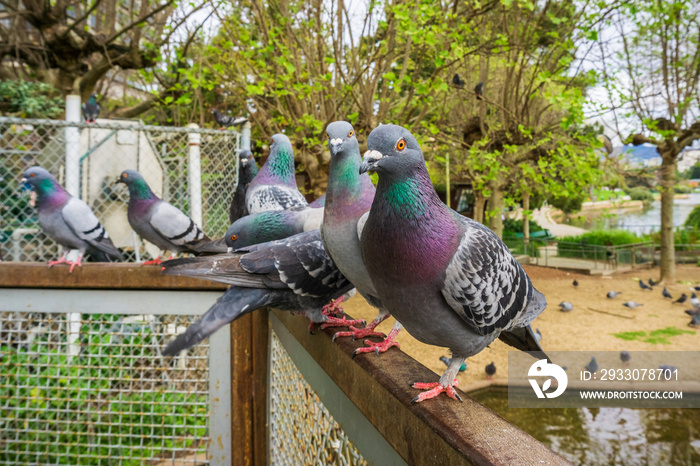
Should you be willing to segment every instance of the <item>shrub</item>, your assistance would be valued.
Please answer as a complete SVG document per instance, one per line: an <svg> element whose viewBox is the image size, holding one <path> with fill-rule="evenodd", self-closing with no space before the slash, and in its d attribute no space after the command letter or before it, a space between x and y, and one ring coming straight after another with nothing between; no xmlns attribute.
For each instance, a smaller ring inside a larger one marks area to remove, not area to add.
<svg viewBox="0 0 700 466"><path fill-rule="evenodd" d="M514 236L519 233L523 233L523 220L521 219L506 218L503 223L504 231L502 236ZM530 219L529 224L529 230L531 234L538 231L542 231L544 229L536 222Z"/></svg>
<svg viewBox="0 0 700 466"><path fill-rule="evenodd" d="M48 84L23 81L0 81L0 112L7 116L18 116L24 118L55 118L63 113L63 100L57 90Z"/></svg>
<svg viewBox="0 0 700 466"><path fill-rule="evenodd" d="M692 192L692 188L690 186L684 185L676 185L674 188L674 192L677 194L687 194L691 192Z"/></svg>
<svg viewBox="0 0 700 466"><path fill-rule="evenodd" d="M691 212L685 222L683 226L696 229L700 229L700 206L696 206Z"/></svg>
<svg viewBox="0 0 700 466"><path fill-rule="evenodd" d="M642 238L626 230L593 230L578 236L570 236L558 238L560 242L581 243L585 238L585 243L589 245L597 245L601 246L631 244L642 242Z"/></svg>
<svg viewBox="0 0 700 466"><path fill-rule="evenodd" d="M650 203L654 201L654 197L652 193L648 189L641 187L636 187L634 188L630 188L627 192L631 199L637 201L642 201L645 203Z"/></svg>

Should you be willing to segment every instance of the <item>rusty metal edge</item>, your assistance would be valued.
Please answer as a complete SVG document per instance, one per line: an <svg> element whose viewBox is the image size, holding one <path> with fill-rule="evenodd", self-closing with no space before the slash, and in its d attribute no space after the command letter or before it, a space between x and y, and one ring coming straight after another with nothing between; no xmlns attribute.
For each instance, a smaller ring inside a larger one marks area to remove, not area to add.
<svg viewBox="0 0 700 466"><path fill-rule="evenodd" d="M363 344L346 338L330 341L335 329L317 330L318 335L310 335L305 320L274 309L275 315L401 456L408 464L547 464L552 465L571 464L531 436L463 393L464 404L442 397L412 406L410 402L419 392L408 385L413 381L429 382L439 380L437 375L401 351L394 349L378 356L372 353L352 358L352 352Z"/></svg>

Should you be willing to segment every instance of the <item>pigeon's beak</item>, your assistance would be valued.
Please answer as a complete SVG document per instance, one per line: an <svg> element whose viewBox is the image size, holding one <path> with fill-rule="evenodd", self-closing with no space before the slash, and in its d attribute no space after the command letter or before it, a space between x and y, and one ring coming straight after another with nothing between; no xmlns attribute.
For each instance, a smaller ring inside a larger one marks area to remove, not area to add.
<svg viewBox="0 0 700 466"><path fill-rule="evenodd" d="M29 180L25 177L23 177L20 179L20 183L27 183L28 181Z"/></svg>
<svg viewBox="0 0 700 466"><path fill-rule="evenodd" d="M364 155L364 160L360 167L360 174L364 173L368 171L376 169L379 162L384 156L379 152L375 150L368 150Z"/></svg>
<svg viewBox="0 0 700 466"><path fill-rule="evenodd" d="M343 141L341 138L332 138L334 139L330 139L329 143L331 150L331 152L336 153L339 151L342 145Z"/></svg>
<svg viewBox="0 0 700 466"><path fill-rule="evenodd" d="M232 247L228 247L227 249L227 253L231 254L232 253L234 252L234 248Z"/></svg>
<svg viewBox="0 0 700 466"><path fill-rule="evenodd" d="M246 158L241 160L240 161L240 165L243 167L247 166L248 159Z"/></svg>

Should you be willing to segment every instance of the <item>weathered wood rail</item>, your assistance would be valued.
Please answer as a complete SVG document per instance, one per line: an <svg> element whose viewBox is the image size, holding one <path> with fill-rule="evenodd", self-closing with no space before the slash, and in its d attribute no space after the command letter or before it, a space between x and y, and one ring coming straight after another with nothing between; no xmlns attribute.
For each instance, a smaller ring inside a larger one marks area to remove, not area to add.
<svg viewBox="0 0 700 466"><path fill-rule="evenodd" d="M308 334L308 321L285 312L261 310L244 316L231 325L231 414L230 458L211 459L215 464L260 465L269 463L268 401L267 383L269 372L269 344L272 325L283 326L359 411L380 434L401 460L408 464L481 464L556 465L569 463L529 435L463 393L463 404L444 397L415 405L409 403L417 392L408 385L411 380L436 381L440 377L398 349L393 349L379 356L374 354L360 355L353 359L351 355L363 343L346 338L330 341L335 329L317 330L314 335ZM45 264L0 263L0 302L13 292L30 294L43 290L68 289L102 293L103 299L110 299L110 292L124 292L121 296L128 297L130 293L157 292L164 297L168 291L186 291L196 296L198 292L225 290L224 286L199 280L161 275L159 267L141 267L131 264L86 264L69 275L65 267L47 268ZM371 452L361 452L371 462L383 456ZM341 426L345 423L343 412L333 414ZM159 313L168 313L167 306L152 311ZM196 300L187 305L198 305Z"/></svg>

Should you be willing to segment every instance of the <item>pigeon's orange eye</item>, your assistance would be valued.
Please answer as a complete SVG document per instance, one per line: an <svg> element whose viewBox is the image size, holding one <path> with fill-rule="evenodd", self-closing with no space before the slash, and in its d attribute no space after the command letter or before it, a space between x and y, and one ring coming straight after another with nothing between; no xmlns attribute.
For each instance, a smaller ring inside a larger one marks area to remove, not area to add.
<svg viewBox="0 0 700 466"><path fill-rule="evenodd" d="M254 157L251 155L247 158L251 159Z"/></svg>
<svg viewBox="0 0 700 466"><path fill-rule="evenodd" d="M404 139L403 138L399 140L396 145L396 149L400 151L404 150L406 146L406 143Z"/></svg>
<svg viewBox="0 0 700 466"><path fill-rule="evenodd" d="M127 177L128 179L128 175L127 173L123 173L122 177L126 179Z"/></svg>
<svg viewBox="0 0 700 466"><path fill-rule="evenodd" d="M347 137L349 138L353 136L354 135L354 131L352 130L350 130Z"/></svg>
<svg viewBox="0 0 700 466"><path fill-rule="evenodd" d="M274 139L271 139L269 142L269 143L271 147L274 143Z"/></svg>
<svg viewBox="0 0 700 466"><path fill-rule="evenodd" d="M29 175L31 176L29 177L33 177L37 176L33 173Z"/></svg>
<svg viewBox="0 0 700 466"><path fill-rule="evenodd" d="M232 241L236 241L237 239L237 235L232 235L231 238Z"/></svg>
<svg viewBox="0 0 700 466"><path fill-rule="evenodd" d="M326 136L327 140L331 139L330 138L330 137L327 133Z"/></svg>

